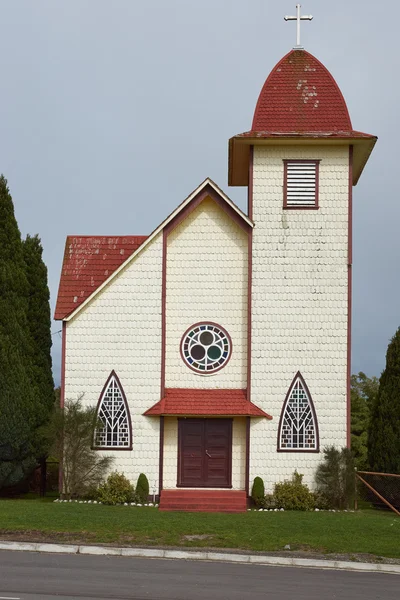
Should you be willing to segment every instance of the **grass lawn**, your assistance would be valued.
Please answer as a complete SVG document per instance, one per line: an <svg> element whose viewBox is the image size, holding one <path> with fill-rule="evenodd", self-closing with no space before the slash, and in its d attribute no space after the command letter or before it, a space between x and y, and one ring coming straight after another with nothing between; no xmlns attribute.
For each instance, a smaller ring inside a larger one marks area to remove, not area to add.
<svg viewBox="0 0 400 600"><path fill-rule="evenodd" d="M166 513L150 507L135 507L56 503L34 499L0 500L0 539L10 539L10 534L24 540L53 540L68 542L104 543L117 545L174 546L227 548L260 551L280 551L289 543L292 550L325 553L368 553L387 557L400 558L400 518L392 513L370 509L352 513L310 512L249 512L241 514L201 513ZM185 536L210 536L206 538L189 540Z"/></svg>

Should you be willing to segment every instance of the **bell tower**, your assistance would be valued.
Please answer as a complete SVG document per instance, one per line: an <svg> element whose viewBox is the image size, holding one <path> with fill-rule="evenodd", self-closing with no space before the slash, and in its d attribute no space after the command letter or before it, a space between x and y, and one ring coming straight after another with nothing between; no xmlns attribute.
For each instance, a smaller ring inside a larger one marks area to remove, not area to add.
<svg viewBox="0 0 400 600"><path fill-rule="evenodd" d="M250 399L273 417L272 421L252 421L250 440L250 482L257 475L262 476L269 489L277 481L290 478L295 469L305 474L305 482L312 485L314 471L324 447L332 445L342 447L350 443L351 274L352 262L352 186L356 185L376 141L376 137L353 129L345 101L332 75L315 57L298 45L281 59L268 76L257 101L251 130L234 136L229 142L229 185L248 186L248 213L254 224L251 247L251 299L249 303L249 361L248 392Z"/></svg>

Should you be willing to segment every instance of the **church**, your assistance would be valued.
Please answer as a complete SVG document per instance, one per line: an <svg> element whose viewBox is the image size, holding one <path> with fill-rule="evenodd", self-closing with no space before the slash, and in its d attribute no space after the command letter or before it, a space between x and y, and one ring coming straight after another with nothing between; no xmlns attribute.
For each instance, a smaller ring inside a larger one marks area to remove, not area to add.
<svg viewBox="0 0 400 600"><path fill-rule="evenodd" d="M102 426L96 431L92 445L97 451L114 457L113 467L135 483L140 472L147 474L151 493L158 497L161 510L245 511L255 476L264 478L266 492L272 492L275 483L290 478L295 470L304 475L304 482L313 487L315 470L326 446L343 447L350 444L350 385L352 274L352 187L357 184L377 137L354 130L345 101L331 73L312 55L298 45L274 66L258 97L250 131L234 135L229 141L228 185L248 187L248 204L246 214L208 177L178 205L150 235L74 236L67 237L55 315L62 323L61 403L81 396L85 405L96 406Z"/></svg>

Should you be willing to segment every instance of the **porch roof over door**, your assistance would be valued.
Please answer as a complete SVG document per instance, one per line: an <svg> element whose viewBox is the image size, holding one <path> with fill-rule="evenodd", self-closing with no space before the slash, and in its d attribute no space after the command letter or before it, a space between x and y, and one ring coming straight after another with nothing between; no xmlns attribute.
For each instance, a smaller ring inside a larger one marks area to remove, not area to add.
<svg viewBox="0 0 400 600"><path fill-rule="evenodd" d="M247 399L245 389L207 389L169 388L165 389L165 397L144 413L144 416L245 416L272 419L272 417Z"/></svg>

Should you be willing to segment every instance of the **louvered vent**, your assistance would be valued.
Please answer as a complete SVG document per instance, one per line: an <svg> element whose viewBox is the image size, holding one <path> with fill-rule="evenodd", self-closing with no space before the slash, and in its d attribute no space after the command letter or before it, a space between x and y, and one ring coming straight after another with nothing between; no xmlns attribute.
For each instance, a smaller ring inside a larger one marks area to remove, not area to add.
<svg viewBox="0 0 400 600"><path fill-rule="evenodd" d="M285 161L285 189L284 208L297 208L301 207L310 208L318 208L318 181L319 161Z"/></svg>

